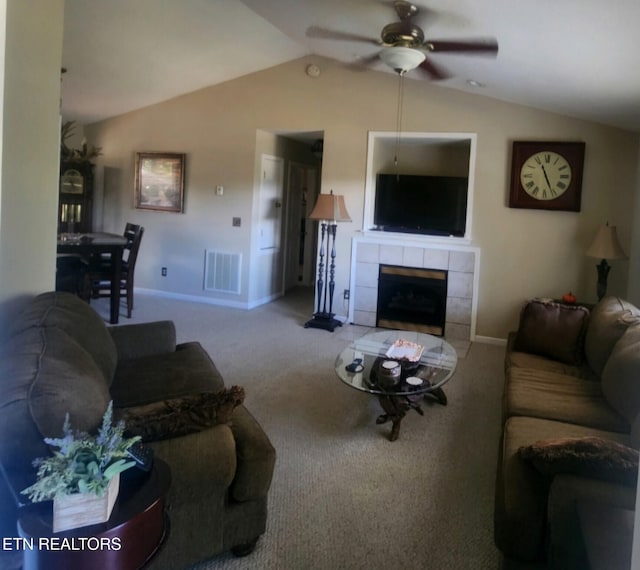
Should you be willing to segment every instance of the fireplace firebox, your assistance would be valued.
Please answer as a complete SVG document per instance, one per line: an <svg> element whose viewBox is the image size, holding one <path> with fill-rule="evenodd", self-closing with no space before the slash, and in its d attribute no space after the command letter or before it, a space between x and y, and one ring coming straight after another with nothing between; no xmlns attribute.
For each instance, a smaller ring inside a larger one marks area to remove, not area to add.
<svg viewBox="0 0 640 570"><path fill-rule="evenodd" d="M376 326L384 328L410 330L444 337L445 331L447 287L447 271L443 270L416 268L388 265L379 265L378 293Z"/></svg>

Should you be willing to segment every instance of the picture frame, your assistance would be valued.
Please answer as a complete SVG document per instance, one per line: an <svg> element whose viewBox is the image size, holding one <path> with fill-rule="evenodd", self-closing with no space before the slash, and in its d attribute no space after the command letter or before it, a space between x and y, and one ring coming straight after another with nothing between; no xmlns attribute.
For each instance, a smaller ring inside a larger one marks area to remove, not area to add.
<svg viewBox="0 0 640 570"><path fill-rule="evenodd" d="M181 153L149 152L136 152L134 203L136 209L140 209L166 212L183 213L184 197L185 154Z"/></svg>

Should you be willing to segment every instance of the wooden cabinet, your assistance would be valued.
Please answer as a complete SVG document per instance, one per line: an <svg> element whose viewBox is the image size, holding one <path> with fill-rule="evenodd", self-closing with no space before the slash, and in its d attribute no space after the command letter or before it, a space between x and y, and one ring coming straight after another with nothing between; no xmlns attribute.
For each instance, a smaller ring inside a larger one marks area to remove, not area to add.
<svg viewBox="0 0 640 570"><path fill-rule="evenodd" d="M58 220L58 233L87 233L92 231L93 195L93 164L89 162L61 162L60 174Z"/></svg>

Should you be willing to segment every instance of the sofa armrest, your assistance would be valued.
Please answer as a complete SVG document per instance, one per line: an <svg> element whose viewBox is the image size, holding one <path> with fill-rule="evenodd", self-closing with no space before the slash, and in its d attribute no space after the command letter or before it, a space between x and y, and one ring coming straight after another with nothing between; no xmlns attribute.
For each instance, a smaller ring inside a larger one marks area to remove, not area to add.
<svg viewBox="0 0 640 570"><path fill-rule="evenodd" d="M147 444L154 450L156 456L166 462L171 467L171 493L174 499L180 499L180 501L197 500L199 495L203 497L214 490L224 496L236 473L237 464L234 437L228 425L220 424L199 432Z"/></svg>
<svg viewBox="0 0 640 570"><path fill-rule="evenodd" d="M266 497L271 483L275 462L275 450L261 426L242 404L236 408L232 417L231 429L235 438L237 458L237 468L235 477L231 487L231 496L238 501L246 501Z"/></svg>
<svg viewBox="0 0 640 570"><path fill-rule="evenodd" d="M176 335L175 324L171 321L165 320L138 324L114 326L108 328L116 346L119 361L139 358L172 352L176 351Z"/></svg>

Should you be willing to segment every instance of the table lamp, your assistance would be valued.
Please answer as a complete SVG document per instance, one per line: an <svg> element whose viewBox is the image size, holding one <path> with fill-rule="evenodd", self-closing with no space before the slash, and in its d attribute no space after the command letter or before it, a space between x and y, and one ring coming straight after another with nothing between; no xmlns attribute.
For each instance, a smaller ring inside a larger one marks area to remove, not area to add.
<svg viewBox="0 0 640 570"><path fill-rule="evenodd" d="M627 258L619 242L616 230L616 226L609 226L608 223L600 227L593 241L587 251L588 256L601 259L601 261L596 267L598 276L597 287L597 295L599 300L605 296L607 287L607 279L610 267L606 259L620 259Z"/></svg>
<svg viewBox="0 0 640 570"><path fill-rule="evenodd" d="M311 320L305 323L305 328L319 328L333 332L336 327L343 324L335 318L332 309L335 286L335 259L336 255L335 244L337 229L337 222L351 221L344 202L344 195L334 195L332 189L329 194L319 194L315 205L308 218L321 221L321 237L319 249L318 275L316 287L317 301L317 308Z"/></svg>

